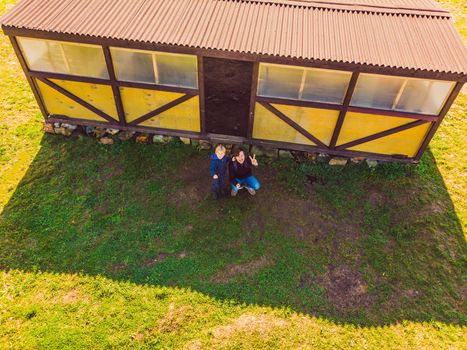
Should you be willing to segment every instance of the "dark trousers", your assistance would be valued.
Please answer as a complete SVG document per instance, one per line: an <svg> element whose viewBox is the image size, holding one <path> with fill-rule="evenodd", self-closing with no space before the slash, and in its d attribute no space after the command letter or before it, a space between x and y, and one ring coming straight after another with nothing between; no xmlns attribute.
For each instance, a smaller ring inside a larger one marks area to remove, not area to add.
<svg viewBox="0 0 467 350"><path fill-rule="evenodd" d="M225 190L225 174L219 174L218 177L218 179L213 179L211 190L215 193L222 194Z"/></svg>

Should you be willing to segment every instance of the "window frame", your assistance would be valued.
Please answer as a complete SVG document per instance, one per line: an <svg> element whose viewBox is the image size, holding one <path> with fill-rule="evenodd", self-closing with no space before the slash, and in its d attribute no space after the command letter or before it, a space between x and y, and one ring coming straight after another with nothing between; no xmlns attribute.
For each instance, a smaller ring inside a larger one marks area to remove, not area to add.
<svg viewBox="0 0 467 350"><path fill-rule="evenodd" d="M456 85L456 81L437 79L433 79L402 76L397 75L380 74L361 72L359 75L351 100L349 102L349 107L362 108L370 110L377 110L400 113L416 115L439 116L448 99ZM446 95L438 107L435 113L418 112L397 108L407 86L411 80L414 81L423 81L427 82L431 85L434 83L450 83L450 87L447 92ZM362 76L370 76L401 80L402 83L392 102L391 109L387 108L372 106L365 106L352 103L354 98L355 98L359 82Z"/></svg>
<svg viewBox="0 0 467 350"><path fill-rule="evenodd" d="M49 39L45 39L33 37L23 36L17 36L15 37L22 55L29 70L34 71L52 74L58 74L74 76L79 77L92 78L104 80L110 80L110 73L107 66L106 62L105 55L102 45L97 44L93 44L71 41ZM25 49L22 42L22 39L39 42L51 42L59 45L61 57L63 61L66 68L67 72L63 72L46 70L37 70L33 69L26 50ZM70 68L69 57L68 59L65 53L65 50L62 45L78 46L82 47L86 47L95 49L99 49L102 56L102 60L103 66L105 69L106 76L102 76L77 74L72 73Z"/></svg>
<svg viewBox="0 0 467 350"><path fill-rule="evenodd" d="M306 102L321 104L326 104L338 106L343 106L344 104L345 98L348 92L353 72L347 70L329 69L316 67L312 67L293 65L280 64L267 62L259 62L257 83L256 96L260 98L271 98L284 99L293 101ZM297 98L284 97L280 96L275 96L260 94L261 80L261 69L265 66L275 66L281 68L287 68L291 69L302 70L302 75L297 97ZM313 99L303 99L307 77L310 71L336 73L340 75L347 75L348 79L342 97L339 102L335 102L325 101Z"/></svg>
<svg viewBox="0 0 467 350"><path fill-rule="evenodd" d="M136 49L124 47L114 46L109 46L113 68L115 72L115 78L118 82L122 82L142 84L146 84L164 86L177 88L184 89L199 90L199 77L198 56L193 54L178 53L152 50ZM171 84L165 84L160 82L159 77L159 69L157 63L157 55L184 57L188 57L193 58L195 65L196 78L195 81L196 86L183 86ZM153 77L155 82L143 82L134 80L122 79L118 78L118 70L116 62L113 53L114 50L127 52L148 54L151 56L152 68Z"/></svg>

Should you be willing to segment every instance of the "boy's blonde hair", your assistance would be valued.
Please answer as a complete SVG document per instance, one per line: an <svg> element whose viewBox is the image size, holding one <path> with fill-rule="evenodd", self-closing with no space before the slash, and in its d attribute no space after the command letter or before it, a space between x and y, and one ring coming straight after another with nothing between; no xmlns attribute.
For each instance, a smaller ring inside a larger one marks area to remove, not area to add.
<svg viewBox="0 0 467 350"><path fill-rule="evenodd" d="M216 154L218 152L224 152L225 154L226 150L225 146L222 145L222 144L220 144L216 146L215 150Z"/></svg>

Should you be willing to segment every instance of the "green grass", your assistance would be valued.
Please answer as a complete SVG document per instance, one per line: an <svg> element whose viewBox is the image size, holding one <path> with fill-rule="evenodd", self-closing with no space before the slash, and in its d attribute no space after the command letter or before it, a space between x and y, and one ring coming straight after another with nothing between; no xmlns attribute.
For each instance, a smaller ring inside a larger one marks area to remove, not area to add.
<svg viewBox="0 0 467 350"><path fill-rule="evenodd" d="M466 323L465 287L466 273L466 182L465 117L467 94L461 94L418 166L387 164L372 171L362 164L341 168L282 160L261 166L257 174L263 186L255 198L245 196L214 202L207 198L209 181L206 177L208 155L178 143L164 146L117 142L108 148L87 137L67 138L41 133L41 116L5 36L0 39L0 225L0 348L23 349L131 348L196 349L222 348L241 349L278 348L357 349L465 349ZM13 1L0 0L0 13ZM451 10L463 2L450 2Z"/></svg>

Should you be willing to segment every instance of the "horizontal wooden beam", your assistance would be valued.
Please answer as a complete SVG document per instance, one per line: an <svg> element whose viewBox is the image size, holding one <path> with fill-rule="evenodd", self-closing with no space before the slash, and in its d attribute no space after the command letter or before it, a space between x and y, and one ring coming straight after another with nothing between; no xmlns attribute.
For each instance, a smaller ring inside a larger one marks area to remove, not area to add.
<svg viewBox="0 0 467 350"><path fill-rule="evenodd" d="M117 85L121 87L137 88L142 89L150 90L154 90L170 92L175 92L196 95L198 94L198 89L189 88L172 86L155 84L148 83L132 82L121 81L117 81Z"/></svg>
<svg viewBox="0 0 467 350"><path fill-rule="evenodd" d="M292 100L280 98L260 96L256 96L256 100L259 102L264 102L272 104L279 104L286 105L303 107L320 109L335 110L339 111L343 109L342 105L325 103L308 101L296 100Z"/></svg>
<svg viewBox="0 0 467 350"><path fill-rule="evenodd" d="M349 157L364 157L370 159L401 162L408 163L415 163L416 161L412 158L407 157L399 155L390 155L366 152L358 151L345 150L331 149L325 149L318 147L310 145L306 145L284 142L268 140L258 139L254 138L248 142L254 145L266 146L267 147L289 150L301 151L313 153L323 153L331 155Z"/></svg>
<svg viewBox="0 0 467 350"><path fill-rule="evenodd" d="M406 130L416 127L423 124L428 123L428 121L419 120L406 124L393 128L377 133L355 140L335 147L340 150L345 149L352 147L381 138L400 132Z"/></svg>
<svg viewBox="0 0 467 350"><path fill-rule="evenodd" d="M111 85L111 81L106 79L79 76L67 74L57 73L46 72L34 71L30 71L29 73L31 77L38 78L46 79L67 80L77 82L89 83L92 84Z"/></svg>
<svg viewBox="0 0 467 350"><path fill-rule="evenodd" d="M155 110L151 111L129 123L131 125L137 125L170 109L192 98L197 95L186 94L186 95L180 97L160 107Z"/></svg>
<svg viewBox="0 0 467 350"><path fill-rule="evenodd" d="M65 80L87 83L95 84L108 85L112 85L112 81L107 79L79 76L67 74L35 71L30 71L30 76L38 78L50 79ZM128 82L115 80L115 84L120 87L139 88L139 89L154 90L183 93L194 94L198 94L198 89L171 86L155 84L134 82Z"/></svg>
<svg viewBox="0 0 467 350"><path fill-rule="evenodd" d="M379 109L365 107L361 107L349 106L347 110L349 112L353 112L367 114L374 114L392 117L396 117L413 119L431 121L435 121L439 118L434 115L428 115L412 113L408 112L394 111Z"/></svg>
<svg viewBox="0 0 467 350"><path fill-rule="evenodd" d="M113 122L116 120L104 112L93 106L87 102L78 97L67 90L52 82L46 79L41 78L37 78L38 80L59 92L72 100L77 103L93 112L109 122Z"/></svg>
<svg viewBox="0 0 467 350"><path fill-rule="evenodd" d="M317 145L323 148L327 148L327 146L318 139L297 123L291 119L274 107L266 102L258 101L260 104L272 113L278 117L297 131Z"/></svg>

